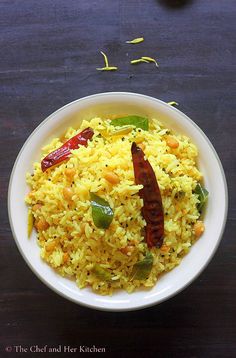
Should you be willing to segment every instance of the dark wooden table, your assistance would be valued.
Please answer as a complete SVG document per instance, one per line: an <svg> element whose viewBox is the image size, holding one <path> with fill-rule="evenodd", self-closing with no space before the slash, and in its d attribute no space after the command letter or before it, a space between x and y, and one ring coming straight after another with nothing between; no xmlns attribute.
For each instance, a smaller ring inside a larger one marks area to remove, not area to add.
<svg viewBox="0 0 236 358"><path fill-rule="evenodd" d="M29 346L47 347L68 346L106 347L106 356L115 357L217 357L236 357L236 267L235 263L236 201L235 189L236 173L235 136L236 132L235 105L232 97L235 93L233 64L235 33L236 4L234 0L194 0L190 1L90 0L40 0L0 0L0 94L0 148L1 164L0 207L0 274L0 330L1 340L0 357L34 357L36 353L16 353L14 346L20 346L29 350ZM227 177L230 202L227 226L220 246L210 265L193 284L175 297L164 303L145 310L127 313L100 312L78 306L58 296L39 281L23 261L14 242L8 221L7 210L7 190L9 177L16 155L29 134L47 115L72 100L91 94L105 91L127 91L144 93L167 101L174 100L180 103L179 108L193 119L206 133L214 145L222 161ZM159 71L150 65L129 66L129 60L144 55L158 58L160 65ZM112 64L119 67L120 71L102 73L95 70L102 65L101 49L107 53ZM40 357L73 357L84 353L41 353ZM143 35L146 41L138 46L125 45L124 41Z"/></svg>

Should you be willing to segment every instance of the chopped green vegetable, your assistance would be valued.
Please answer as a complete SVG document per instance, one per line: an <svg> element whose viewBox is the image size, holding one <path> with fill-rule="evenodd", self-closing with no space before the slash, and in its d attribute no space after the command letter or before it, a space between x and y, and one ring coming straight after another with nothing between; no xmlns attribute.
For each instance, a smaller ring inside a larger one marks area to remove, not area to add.
<svg viewBox="0 0 236 358"><path fill-rule="evenodd" d="M172 106L178 106L179 104L177 102L173 101L166 103Z"/></svg>
<svg viewBox="0 0 236 358"><path fill-rule="evenodd" d="M112 221L114 215L113 211L109 205L109 203L95 194L91 192L90 195L92 210L92 215L94 223L98 228L102 228L107 229L110 225Z"/></svg>
<svg viewBox="0 0 236 358"><path fill-rule="evenodd" d="M149 252L148 252L143 260L139 261L135 264L134 264L131 276L132 276L132 280L136 279L139 280L146 280L148 277L151 271L153 264L153 255Z"/></svg>
<svg viewBox="0 0 236 358"><path fill-rule="evenodd" d="M108 60L108 59L105 53L101 51L100 52L103 56L104 57L105 67L109 67Z"/></svg>
<svg viewBox="0 0 236 358"><path fill-rule="evenodd" d="M115 126L121 126L132 125L138 128L148 131L149 126L148 123L148 118L138 116L134 115L130 115L125 117L117 118L111 121L111 124Z"/></svg>
<svg viewBox="0 0 236 358"><path fill-rule="evenodd" d="M114 66L112 67L108 67L96 68L96 70L101 71L114 71L118 69L119 68Z"/></svg>
<svg viewBox="0 0 236 358"><path fill-rule="evenodd" d="M98 264L94 264L93 268L92 268L91 272L95 274L97 277L98 278L103 281L107 281L111 280L111 276L112 278L110 271L109 271L106 269L102 267Z"/></svg>
<svg viewBox="0 0 236 358"><path fill-rule="evenodd" d="M34 218L32 212L30 208L28 211L28 221L27 230L28 238L30 237L33 229Z"/></svg>
<svg viewBox="0 0 236 358"><path fill-rule="evenodd" d="M202 187L200 183L198 183L195 188L194 193L198 195L199 203L198 202L197 207L198 211L201 211L207 201L209 194L209 193L206 189Z"/></svg>
<svg viewBox="0 0 236 358"><path fill-rule="evenodd" d="M156 60L153 58L145 56L143 56L140 58L149 62L154 62L156 66L156 67L160 67L159 66Z"/></svg>
<svg viewBox="0 0 236 358"><path fill-rule="evenodd" d="M131 60L130 63L133 64L144 63L142 62L146 63L150 63L149 62L141 58L139 59Z"/></svg>
<svg viewBox="0 0 236 358"><path fill-rule="evenodd" d="M160 67L159 66L156 60L153 58L145 56L140 57L142 58L131 60L130 63L132 64L136 64L144 62L144 63L148 63L152 62L155 63L156 67Z"/></svg>
<svg viewBox="0 0 236 358"><path fill-rule="evenodd" d="M101 51L100 52L104 58L105 66L106 67L99 68L95 68L99 71L113 71L118 69L118 67L113 66L109 66L108 59L105 53Z"/></svg>
<svg viewBox="0 0 236 358"><path fill-rule="evenodd" d="M126 43L131 44L136 44L140 43L144 41L144 38L142 37L138 38L136 38L130 41L126 41Z"/></svg>

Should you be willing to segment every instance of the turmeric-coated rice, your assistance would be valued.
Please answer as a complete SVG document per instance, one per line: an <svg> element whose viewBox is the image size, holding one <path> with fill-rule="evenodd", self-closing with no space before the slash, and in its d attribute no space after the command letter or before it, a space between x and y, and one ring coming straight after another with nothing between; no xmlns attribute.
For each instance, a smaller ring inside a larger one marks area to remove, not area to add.
<svg viewBox="0 0 236 358"><path fill-rule="evenodd" d="M34 164L33 174L27 173L27 182L31 189L25 200L32 212L42 259L63 276L73 278L81 289L89 286L96 292L104 295L111 294L118 288L131 292L140 287L153 287L161 274L172 269L181 262L181 258L186 254L199 235L195 228L199 225L198 196L194 192L196 185L203 178L196 166L197 148L186 136L173 133L157 120L153 119L149 120L149 131L134 127L118 130L112 125L110 119L93 118L90 122L84 120L78 129L68 128L63 138L55 138L42 149L42 158L63 144L62 143L89 126L94 130L94 136L88 143L87 147L83 146L73 150L69 159L43 172L39 161ZM135 185L133 166L130 147L134 141L142 148L155 173L161 193L164 213L164 241L161 247L148 248L144 239L145 221L142 216L141 210L143 202L139 195L140 185ZM114 212L113 220L107 230L94 226L90 196L91 191L107 201ZM148 278L144 280L133 279L132 272L136 262L143 260L148 250L153 256L153 265ZM109 273L109 279L100 272L95 267Z"/></svg>

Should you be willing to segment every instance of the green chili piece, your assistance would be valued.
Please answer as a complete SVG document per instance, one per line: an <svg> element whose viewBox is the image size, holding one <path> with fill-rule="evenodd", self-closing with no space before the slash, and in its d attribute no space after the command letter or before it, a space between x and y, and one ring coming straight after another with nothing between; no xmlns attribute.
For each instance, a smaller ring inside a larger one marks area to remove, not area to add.
<svg viewBox="0 0 236 358"><path fill-rule="evenodd" d="M209 193L206 189L202 187L200 183L198 183L195 188L194 193L198 195L199 203L198 202L197 207L198 211L200 211L202 210L204 206L207 201L209 194Z"/></svg>
<svg viewBox="0 0 236 358"><path fill-rule="evenodd" d="M109 205L109 203L105 200L93 193L90 193L91 204L92 210L92 215L94 223L98 228L102 228L107 229L110 225L112 221L114 215L113 211Z"/></svg>
<svg viewBox="0 0 236 358"><path fill-rule="evenodd" d="M135 264L134 264L131 276L132 276L132 280L136 279L139 280L146 280L148 277L151 271L153 264L153 255L149 252L148 252L143 260L139 261Z"/></svg>
<svg viewBox="0 0 236 358"><path fill-rule="evenodd" d="M115 126L121 126L132 125L138 128L148 131L149 126L148 119L148 118L143 117L134 115L130 115L125 117L117 118L111 121L111 124Z"/></svg>
<svg viewBox="0 0 236 358"><path fill-rule="evenodd" d="M96 277L103 281L107 281L111 280L111 276L112 277L110 272L106 269L102 267L98 264L94 264L94 265L91 271Z"/></svg>
<svg viewBox="0 0 236 358"><path fill-rule="evenodd" d="M31 209L29 209L28 212L28 219L27 230L28 238L30 237L33 229L34 219Z"/></svg>

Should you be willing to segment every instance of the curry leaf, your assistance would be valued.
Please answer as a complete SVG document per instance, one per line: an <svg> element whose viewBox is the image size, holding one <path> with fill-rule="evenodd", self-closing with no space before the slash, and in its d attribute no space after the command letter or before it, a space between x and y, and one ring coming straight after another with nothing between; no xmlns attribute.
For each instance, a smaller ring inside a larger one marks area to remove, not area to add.
<svg viewBox="0 0 236 358"><path fill-rule="evenodd" d="M131 115L125 117L117 118L111 121L111 124L115 126L121 126L132 125L138 128L148 131L149 126L148 119L148 118L135 115Z"/></svg>
<svg viewBox="0 0 236 358"><path fill-rule="evenodd" d="M133 281L134 279L141 280L146 280L148 277L151 271L153 264L153 255L149 252L148 252L143 260L139 261L138 262L134 264L131 276L132 276Z"/></svg>
<svg viewBox="0 0 236 358"><path fill-rule="evenodd" d="M198 202L197 207L198 211L201 211L207 201L209 194L209 193L206 189L202 187L200 183L199 182L196 186L194 193L198 195L199 203Z"/></svg>
<svg viewBox="0 0 236 358"><path fill-rule="evenodd" d="M103 281L107 281L111 280L111 273L106 269L102 267L98 264L94 264L94 265L91 271L92 271L93 275L94 273L96 277Z"/></svg>
<svg viewBox="0 0 236 358"><path fill-rule="evenodd" d="M109 205L109 203L105 200L98 196L94 193L90 193L91 204L92 208L92 215L95 226L99 228L103 228L105 229L109 227L112 221L114 215L113 211Z"/></svg>

